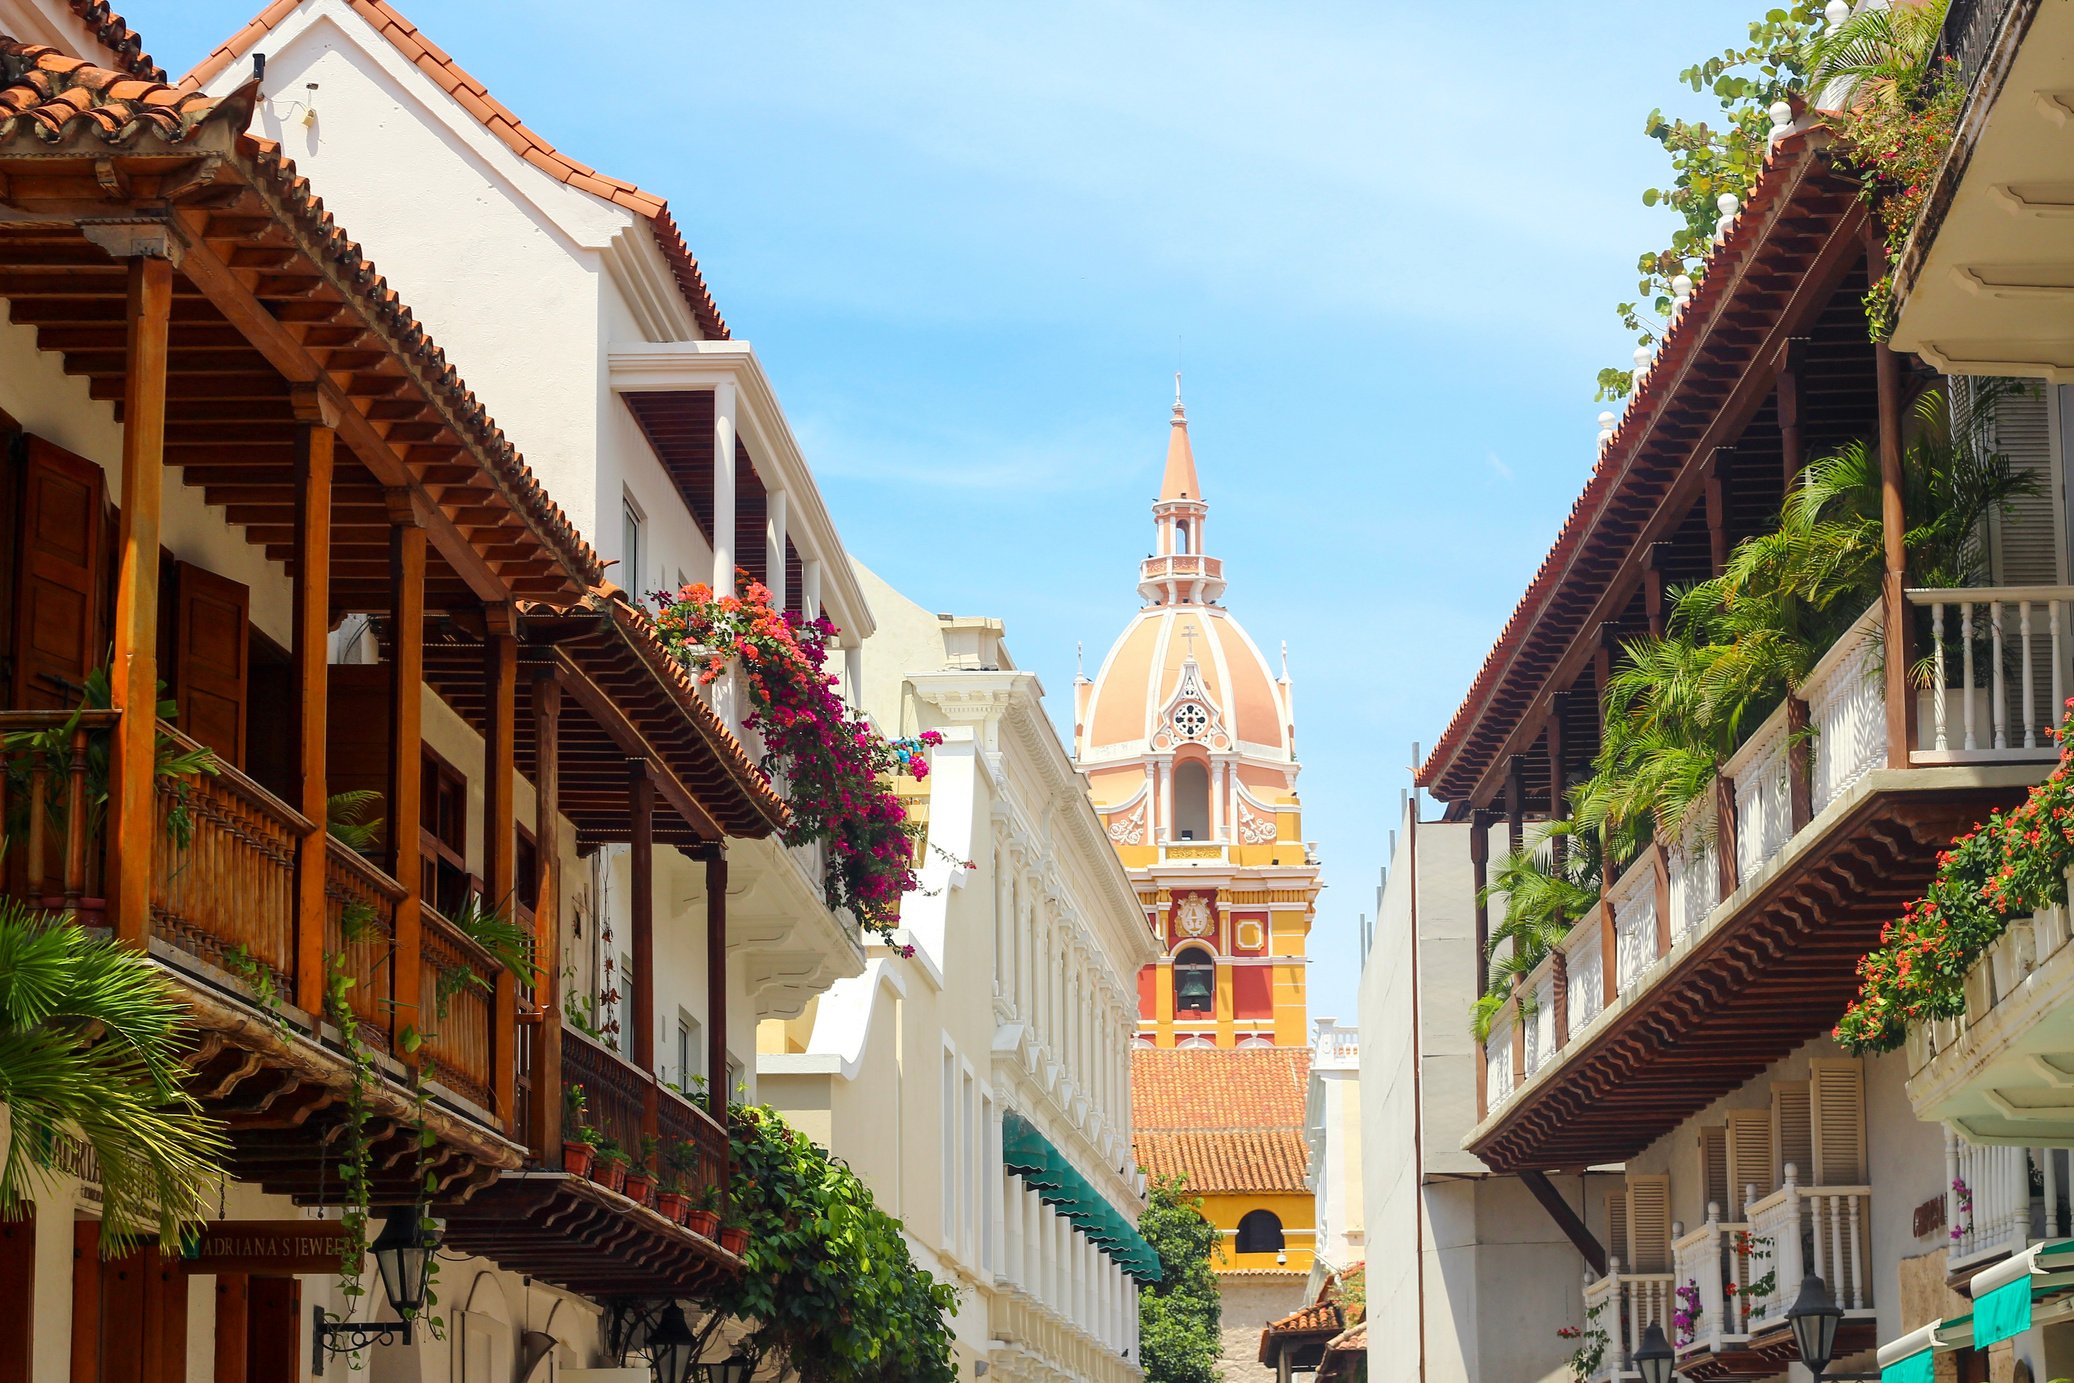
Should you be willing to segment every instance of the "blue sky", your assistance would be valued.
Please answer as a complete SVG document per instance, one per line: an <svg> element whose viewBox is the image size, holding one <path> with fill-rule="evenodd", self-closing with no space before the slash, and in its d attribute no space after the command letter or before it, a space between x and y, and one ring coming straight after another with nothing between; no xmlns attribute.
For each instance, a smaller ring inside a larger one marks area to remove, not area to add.
<svg viewBox="0 0 2074 1383"><path fill-rule="evenodd" d="M1552 538L1594 455L1593 374L1631 355L1610 306L1633 291L1635 255L1666 232L1638 195L1662 175L1662 153L1639 132L1650 107L1700 108L1675 73L1741 38L1755 5L1712 0L1446 4L1216 3L691 4L676 0L397 0L403 12L571 156L668 196L731 326L763 356L852 551L925 607L1005 618L1018 663L1042 674L1056 719L1069 720L1076 642L1093 668L1137 604L1134 564L1147 548L1177 354L1228 604L1264 648L1289 642L1307 818L1330 881L1312 939L1311 1014L1354 1018L1356 915L1368 912L1414 740L1430 746ZM163 66L179 72L249 18L259 0L130 0L121 6Z"/></svg>

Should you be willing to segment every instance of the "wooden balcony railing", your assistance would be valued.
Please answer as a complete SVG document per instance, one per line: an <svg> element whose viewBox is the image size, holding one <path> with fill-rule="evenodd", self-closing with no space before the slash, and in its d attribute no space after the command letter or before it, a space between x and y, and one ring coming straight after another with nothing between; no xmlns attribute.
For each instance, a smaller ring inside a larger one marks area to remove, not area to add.
<svg viewBox="0 0 2074 1383"><path fill-rule="evenodd" d="M584 1087L589 1123L631 1154L638 1152L644 1135L654 1135L664 1142L684 1141L698 1150L694 1192L708 1186L725 1187L728 1173L727 1133L702 1109L585 1035L565 1027L560 1034L564 1086Z"/></svg>
<svg viewBox="0 0 2074 1383"><path fill-rule="evenodd" d="M99 862L89 826L89 757L94 741L118 723L115 711L0 711L0 742L19 737L17 745L0 756L0 833L20 833L16 858L5 862L30 904L77 914L89 901Z"/></svg>
<svg viewBox="0 0 2074 1383"><path fill-rule="evenodd" d="M494 1008L501 963L454 925L428 906L422 906L420 985L415 1023L423 1038L420 1056L427 1075L487 1110L493 1106L492 1067L496 1026Z"/></svg>
<svg viewBox="0 0 2074 1383"><path fill-rule="evenodd" d="M394 1005L394 946L396 905L405 895L404 887L358 853L334 838L328 840L325 954L343 958L345 973L352 982L347 991L347 1004L360 1026L361 1035L372 1044L386 1049Z"/></svg>
<svg viewBox="0 0 2074 1383"><path fill-rule="evenodd" d="M181 949L231 973L261 970L280 993L293 992L296 966L295 929L295 856L298 842L316 828L307 819L236 769L220 763L214 773L157 778L151 902L153 933ZM160 734L190 750L197 746L161 722Z"/></svg>

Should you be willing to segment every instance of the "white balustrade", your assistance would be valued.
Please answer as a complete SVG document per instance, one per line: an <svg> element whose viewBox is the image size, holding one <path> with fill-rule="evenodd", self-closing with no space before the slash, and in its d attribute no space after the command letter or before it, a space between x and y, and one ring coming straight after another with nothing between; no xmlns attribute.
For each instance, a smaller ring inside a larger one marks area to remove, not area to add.
<svg viewBox="0 0 2074 1383"><path fill-rule="evenodd" d="M1654 857L1646 852L1626 869L1607 897L1613 909L1617 958L1617 993L1629 994L1658 959L1657 906Z"/></svg>
<svg viewBox="0 0 2074 1383"><path fill-rule="evenodd" d="M1809 726L1813 730L1811 808L1816 815L1847 792L1869 772L1888 767L1884 688L1881 659L1883 611L1876 602L1818 661L1803 686L1803 697L1809 708Z"/></svg>
<svg viewBox="0 0 2074 1383"><path fill-rule="evenodd" d="M1580 1032L1599 1016L1604 1007L1602 938L1596 917L1573 929L1564 945L1566 960L1566 1014L1568 1034L1572 1036Z"/></svg>
<svg viewBox="0 0 2074 1383"><path fill-rule="evenodd" d="M1695 807L1678 839L1670 847L1671 934L1674 944L1697 931L1719 902L1719 871L1717 863L1714 808L1711 801Z"/></svg>
<svg viewBox="0 0 2074 1383"><path fill-rule="evenodd" d="M1738 880L1749 881L1783 849L1792 836L1789 742L1785 706L1778 708L1724 765L1723 773L1734 783L1736 806L1736 863Z"/></svg>
<svg viewBox="0 0 2074 1383"><path fill-rule="evenodd" d="M1492 1021L1484 1046L1484 1056L1486 1073L1485 1096L1487 1112L1496 1112L1514 1091L1513 1041L1514 1011L1509 1003Z"/></svg>
<svg viewBox="0 0 2074 1383"><path fill-rule="evenodd" d="M1649 1324L1660 1325L1668 1339L1673 1335L1672 1312L1675 1308L1673 1275L1622 1273L1619 1258L1611 1258L1606 1276L1586 1282L1583 1293L1584 1328L1588 1337L1594 1331L1603 1333L1605 1341L1598 1367L1588 1376L1592 1383L1611 1383L1615 1380L1640 1377L1633 1361Z"/></svg>
<svg viewBox="0 0 2074 1383"><path fill-rule="evenodd" d="M1870 1310L1872 1277L1867 1261L1870 1187L1860 1186L1800 1186L1797 1168L1789 1162L1781 1189L1750 1204L1745 1213L1757 1255L1768 1255L1753 1271L1769 1290L1752 1294L1750 1329L1753 1334L1782 1324L1802 1279L1808 1274L1822 1276L1836 1302L1848 1313Z"/></svg>
<svg viewBox="0 0 2074 1383"><path fill-rule="evenodd" d="M1718 1352L1747 1338L1748 1285L1762 1272L1751 1273L1745 1223L1720 1221L1720 1206L1709 1203L1707 1223L1673 1242L1674 1278L1678 1287L1691 1282L1698 1294L1698 1315L1688 1339L1667 1328L1667 1336L1681 1352L1707 1350Z"/></svg>
<svg viewBox="0 0 2074 1383"><path fill-rule="evenodd" d="M1946 1126L1946 1216L1950 1246L1949 1264L1958 1265L1983 1257L2018 1251L2058 1229L2045 1223L2049 1207L2058 1205L2060 1159L2045 1149L1974 1145ZM2034 1197L2032 1186L2035 1170L2044 1195Z"/></svg>
<svg viewBox="0 0 2074 1383"><path fill-rule="evenodd" d="M1526 1074L1531 1075L1539 1070L1553 1058L1555 1051L1555 984L1552 967L1544 963L1529 989L1532 1012L1526 1030Z"/></svg>
<svg viewBox="0 0 2074 1383"><path fill-rule="evenodd" d="M2004 759L2051 759L2057 752L2047 731L2059 721L2070 681L2065 626L2074 586L1909 590L1909 602L1930 612L1930 715L1914 758L1917 762L1946 763Z"/></svg>

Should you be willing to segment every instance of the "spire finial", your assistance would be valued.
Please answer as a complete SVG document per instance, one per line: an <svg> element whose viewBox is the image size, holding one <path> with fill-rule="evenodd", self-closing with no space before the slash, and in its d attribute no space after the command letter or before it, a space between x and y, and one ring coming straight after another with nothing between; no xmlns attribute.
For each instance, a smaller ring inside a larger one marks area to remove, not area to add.
<svg viewBox="0 0 2074 1383"><path fill-rule="evenodd" d="M1076 642L1076 680L1084 680L1084 643Z"/></svg>

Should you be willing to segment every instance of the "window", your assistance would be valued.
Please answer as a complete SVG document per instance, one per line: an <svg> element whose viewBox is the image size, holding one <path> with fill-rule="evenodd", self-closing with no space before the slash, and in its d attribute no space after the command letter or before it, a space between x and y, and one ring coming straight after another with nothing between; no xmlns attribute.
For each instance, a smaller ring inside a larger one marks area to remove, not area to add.
<svg viewBox="0 0 2074 1383"><path fill-rule="evenodd" d="M1172 784L1175 836L1182 841L1209 840L1209 775L1207 765L1197 760L1183 760L1174 765Z"/></svg>
<svg viewBox="0 0 2074 1383"><path fill-rule="evenodd" d="M1242 1217L1237 1228L1234 1250L1239 1253L1279 1253L1284 1251L1284 1237L1282 1223L1273 1212L1257 1208Z"/></svg>
<svg viewBox="0 0 2074 1383"><path fill-rule="evenodd" d="M1214 1012L1216 980L1215 962L1209 952L1200 948L1192 947L1178 953L1172 963L1175 1013L1208 1015Z"/></svg>
<svg viewBox="0 0 2074 1383"><path fill-rule="evenodd" d="M698 1021L685 1011L679 1010L677 1023L676 1080L681 1090L688 1094L693 1092L696 1081L703 1079L705 1068L702 1028Z"/></svg>
<svg viewBox="0 0 2074 1383"><path fill-rule="evenodd" d="M630 495L623 495L623 529L620 568L620 583L633 598L640 600L640 576L643 558L644 516Z"/></svg>
<svg viewBox="0 0 2074 1383"><path fill-rule="evenodd" d="M746 1069L740 1061L730 1056L726 1064L727 1094L730 1100L740 1100L746 1098Z"/></svg>
<svg viewBox="0 0 2074 1383"><path fill-rule="evenodd" d="M428 748L422 754L421 803L420 807L422 863L421 896L437 911L450 918L460 911L464 897L477 883L468 876L465 859L468 819L467 783L463 775Z"/></svg>
<svg viewBox="0 0 2074 1383"><path fill-rule="evenodd" d="M1174 550L1177 555L1188 555L1190 550L1189 545L1190 540L1189 527L1186 522L1178 522L1175 527L1175 539Z"/></svg>
<svg viewBox="0 0 2074 1383"><path fill-rule="evenodd" d="M536 841L531 831L521 825L517 827L513 861L514 873L514 889L517 917L529 928L538 905L539 859Z"/></svg>

